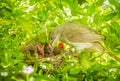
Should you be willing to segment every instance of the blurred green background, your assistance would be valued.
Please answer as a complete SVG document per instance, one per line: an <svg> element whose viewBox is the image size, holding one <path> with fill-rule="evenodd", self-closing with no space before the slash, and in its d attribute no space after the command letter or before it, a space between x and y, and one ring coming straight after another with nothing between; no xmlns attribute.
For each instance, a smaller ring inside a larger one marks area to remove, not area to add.
<svg viewBox="0 0 120 81"><path fill-rule="evenodd" d="M0 0L0 81L26 81L26 76L22 71L24 65L28 65L28 64L24 62L24 54L20 51L23 47L23 45L30 41L34 41L42 43L49 43L49 32L57 26L63 24L67 22L78 22L82 24L86 25L94 29L106 37L105 41L103 43L104 46L115 55L119 57L120 55L120 0ZM72 55L64 56L64 60L63 61L57 69L52 68L54 66L50 63L35 62L33 67L35 68L34 73L31 74L28 81L119 81L120 79L120 61L117 61L106 53L103 54L96 52L83 51L77 58ZM41 68L42 67L46 66L45 72L44 73L44 69ZM55 71L51 73L48 72L52 70L53 70ZM3 75L6 73L8 75ZM40 69L38 70L39 67Z"/></svg>

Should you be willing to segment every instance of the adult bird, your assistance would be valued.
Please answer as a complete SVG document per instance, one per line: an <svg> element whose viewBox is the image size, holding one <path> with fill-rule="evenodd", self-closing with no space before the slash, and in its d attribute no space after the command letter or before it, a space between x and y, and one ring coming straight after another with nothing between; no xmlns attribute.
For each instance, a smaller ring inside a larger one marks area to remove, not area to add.
<svg viewBox="0 0 120 81"><path fill-rule="evenodd" d="M97 32L90 28L79 23L71 22L72 23L67 23L56 27L51 31L50 36L50 43L53 47L54 45L54 43L59 40L63 42L73 46L75 49L76 53L80 53L81 51L82 50L87 49L91 49L99 51L103 51L104 50L102 46L101 46L99 42L104 40L104 36L101 35L97 33Z"/></svg>

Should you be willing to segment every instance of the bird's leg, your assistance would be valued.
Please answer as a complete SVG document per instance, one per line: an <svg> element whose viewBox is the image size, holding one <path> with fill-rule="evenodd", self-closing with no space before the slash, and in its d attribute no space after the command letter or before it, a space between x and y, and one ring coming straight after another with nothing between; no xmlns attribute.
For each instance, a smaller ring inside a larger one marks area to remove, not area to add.
<svg viewBox="0 0 120 81"><path fill-rule="evenodd" d="M37 46L39 53L40 54L41 54L43 58L44 56L44 45L39 45Z"/></svg>

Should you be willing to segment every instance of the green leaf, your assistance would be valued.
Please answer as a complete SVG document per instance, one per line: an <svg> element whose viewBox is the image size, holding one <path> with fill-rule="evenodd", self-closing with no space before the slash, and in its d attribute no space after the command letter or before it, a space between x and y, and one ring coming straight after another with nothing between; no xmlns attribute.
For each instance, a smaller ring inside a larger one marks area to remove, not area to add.
<svg viewBox="0 0 120 81"><path fill-rule="evenodd" d="M43 70L40 70L38 74L38 76L43 77Z"/></svg>
<svg viewBox="0 0 120 81"><path fill-rule="evenodd" d="M119 40L120 36L120 26L118 22L115 22L111 23L112 28L115 30L114 34L115 32L118 37Z"/></svg>
<svg viewBox="0 0 120 81"><path fill-rule="evenodd" d="M64 73L69 71L71 67L71 65L68 65L64 67L62 71L63 73L64 71Z"/></svg>
<svg viewBox="0 0 120 81"><path fill-rule="evenodd" d="M73 75L78 74L80 72L80 68L71 68L69 73Z"/></svg>
<svg viewBox="0 0 120 81"><path fill-rule="evenodd" d="M81 5L87 1L85 0L78 0L78 3Z"/></svg>
<svg viewBox="0 0 120 81"><path fill-rule="evenodd" d="M70 76L68 77L68 81L78 81L78 79L74 77Z"/></svg>
<svg viewBox="0 0 120 81"><path fill-rule="evenodd" d="M117 10L118 9L120 8L120 4L119 0L109 0L109 1L112 5L116 6Z"/></svg>
<svg viewBox="0 0 120 81"><path fill-rule="evenodd" d="M88 15L91 15L89 16L93 15L96 8L96 6L94 5L90 5L87 10Z"/></svg>
<svg viewBox="0 0 120 81"><path fill-rule="evenodd" d="M107 21L112 20L113 17L116 16L116 13L110 13L106 15L105 15L103 19L103 20Z"/></svg>
<svg viewBox="0 0 120 81"><path fill-rule="evenodd" d="M98 0L96 3L97 6L102 6L105 0Z"/></svg>

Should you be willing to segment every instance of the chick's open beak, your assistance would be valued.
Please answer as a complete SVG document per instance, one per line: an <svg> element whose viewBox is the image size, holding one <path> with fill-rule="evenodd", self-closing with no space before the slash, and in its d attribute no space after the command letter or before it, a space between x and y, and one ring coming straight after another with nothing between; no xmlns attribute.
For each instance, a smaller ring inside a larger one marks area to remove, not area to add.
<svg viewBox="0 0 120 81"><path fill-rule="evenodd" d="M39 45L37 46L39 54L41 54L43 58L44 56L44 45Z"/></svg>

